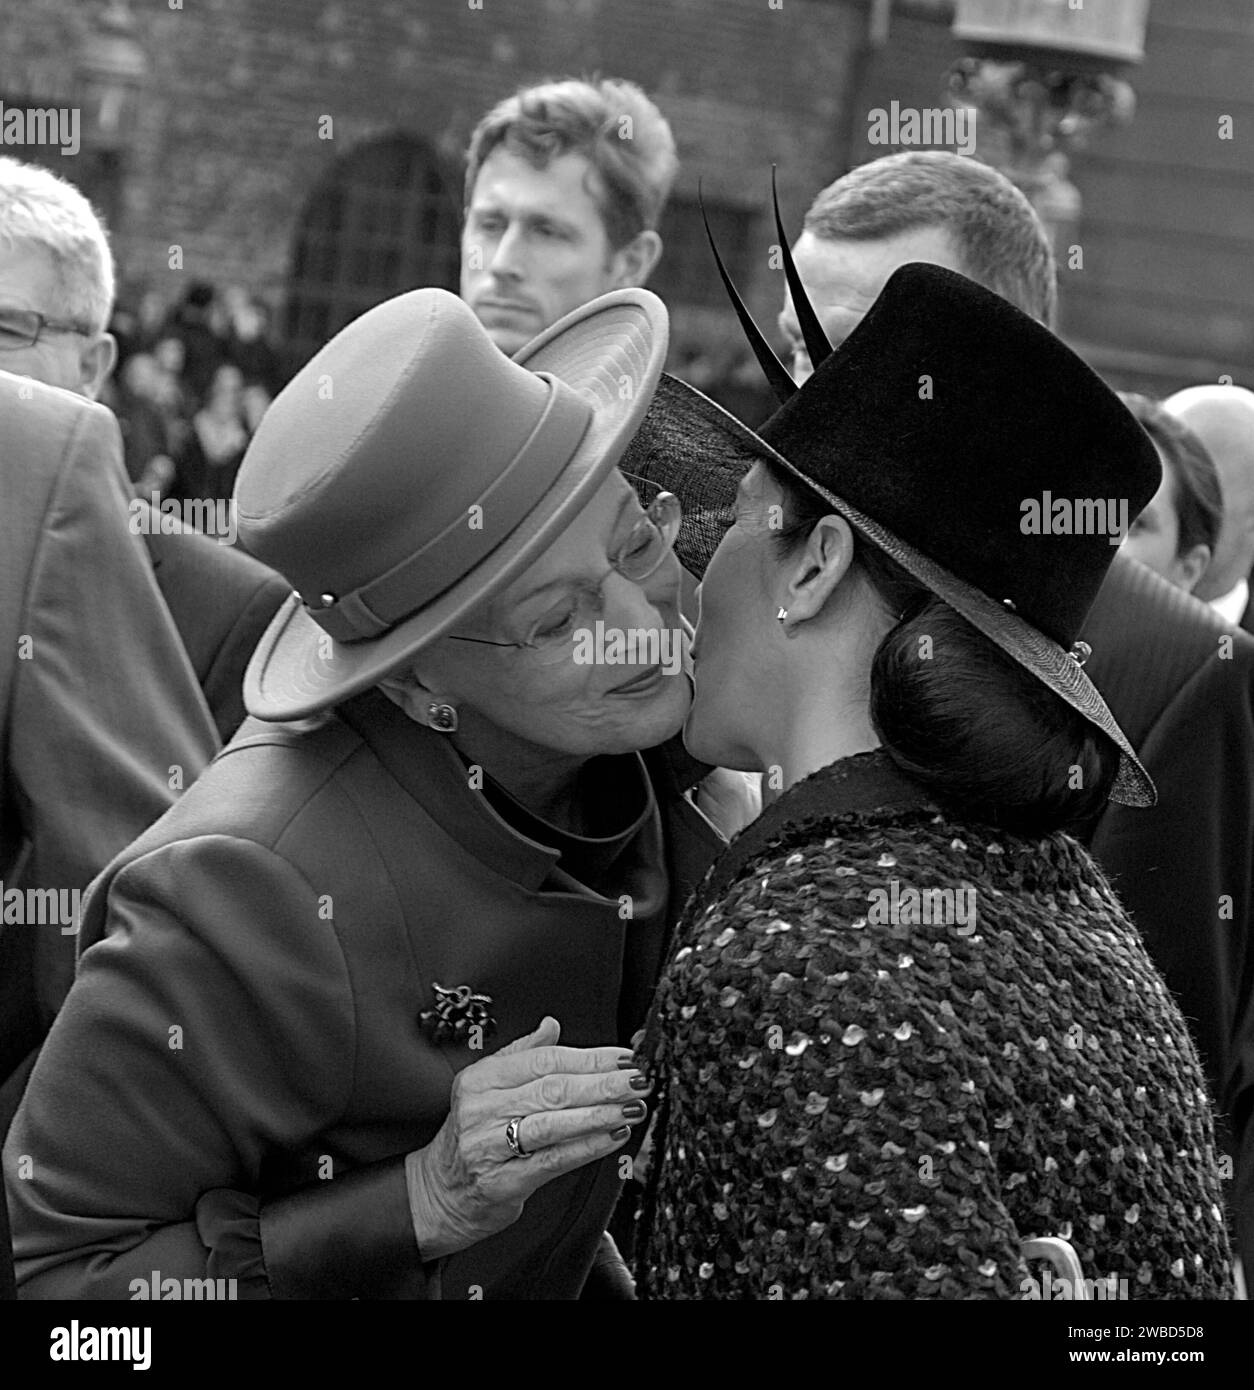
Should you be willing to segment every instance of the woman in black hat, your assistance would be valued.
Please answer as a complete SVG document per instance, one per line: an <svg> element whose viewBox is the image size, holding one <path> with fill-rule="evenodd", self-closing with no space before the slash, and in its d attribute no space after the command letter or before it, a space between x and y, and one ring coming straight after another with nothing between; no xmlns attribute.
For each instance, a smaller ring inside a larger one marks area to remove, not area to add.
<svg viewBox="0 0 1254 1390"><path fill-rule="evenodd" d="M1231 1274L1209 1100L1185 1022L1099 869L1066 830L1110 798L1151 804L1154 789L1082 668L1087 649L1074 638L1125 528L1159 483L1153 448L1118 399L1057 338L996 296L951 271L917 263L897 271L863 321L755 437L694 392L665 382L636 451L643 469L682 450L685 504L716 515L735 481L734 519L703 576L687 747L702 760L760 772L779 798L732 844L683 916L641 1056L663 1086L641 1236L639 1281L653 1298L1013 1298L1089 1296L1226 1298Z"/></svg>

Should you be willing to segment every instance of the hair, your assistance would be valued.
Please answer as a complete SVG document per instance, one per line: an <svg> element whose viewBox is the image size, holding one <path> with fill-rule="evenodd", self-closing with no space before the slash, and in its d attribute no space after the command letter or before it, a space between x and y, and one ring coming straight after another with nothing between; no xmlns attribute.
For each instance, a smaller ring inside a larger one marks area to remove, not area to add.
<svg viewBox="0 0 1254 1390"><path fill-rule="evenodd" d="M1183 423L1150 398L1134 393L1120 393L1123 402L1140 423L1155 445L1171 478L1173 501L1178 520L1177 556L1182 557L1199 544L1207 546L1213 555L1223 520L1223 497L1216 466L1201 439Z"/></svg>
<svg viewBox="0 0 1254 1390"><path fill-rule="evenodd" d="M487 157L501 145L543 170L552 159L571 152L583 155L599 176L598 200L610 247L619 250L643 230L655 230L677 173L678 161L670 125L638 85L621 79L564 80L522 89L497 105L483 117L473 133L467 152L465 206L469 207L479 172Z"/></svg>
<svg viewBox="0 0 1254 1390"><path fill-rule="evenodd" d="M1104 808L1119 767L1120 752L1113 741L882 551L857 535L853 566L897 621L875 650L870 677L870 719L892 761L942 802L979 821L1019 834L1043 834L1086 824ZM774 540L782 557L803 545L818 521L834 512L829 503L771 465L765 465L784 495L785 519ZM920 639L928 638L932 659L920 660ZM1080 769L1079 787L1073 786L1075 768Z"/></svg>
<svg viewBox="0 0 1254 1390"><path fill-rule="evenodd" d="M947 231L968 276L1052 329L1057 311L1056 261L1045 229L1025 195L1000 172L972 158L947 151L932 150L891 154L853 169L820 192L806 214L804 229L819 239L875 241L930 227Z"/></svg>
<svg viewBox="0 0 1254 1390"><path fill-rule="evenodd" d="M56 273L58 301L54 311L94 334L105 331L110 320L115 296L115 267L106 229L97 211L77 188L51 171L7 157L0 157L0 244L6 248L37 247L50 255Z"/></svg>

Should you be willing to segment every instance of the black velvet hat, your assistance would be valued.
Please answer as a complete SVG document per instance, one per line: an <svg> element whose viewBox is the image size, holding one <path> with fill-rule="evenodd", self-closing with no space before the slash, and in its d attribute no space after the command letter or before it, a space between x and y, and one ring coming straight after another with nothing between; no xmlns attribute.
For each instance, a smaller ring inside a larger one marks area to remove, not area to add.
<svg viewBox="0 0 1254 1390"><path fill-rule="evenodd" d="M699 578L729 523L739 478L758 460L766 460L824 499L855 528L1115 741L1123 756L1111 797L1126 804L1151 805L1156 799L1152 783L1095 687L1080 669L1089 651L1077 634L1105 576L1121 535L1157 490L1161 469L1154 447L1134 417L1091 369L1047 329L996 294L946 268L916 262L897 269L864 317L836 351L827 346L797 282L792 291L816 370L801 388L769 372L787 401L756 433L686 384L665 376L621 468L676 492L686 512L677 550L684 565Z"/></svg>

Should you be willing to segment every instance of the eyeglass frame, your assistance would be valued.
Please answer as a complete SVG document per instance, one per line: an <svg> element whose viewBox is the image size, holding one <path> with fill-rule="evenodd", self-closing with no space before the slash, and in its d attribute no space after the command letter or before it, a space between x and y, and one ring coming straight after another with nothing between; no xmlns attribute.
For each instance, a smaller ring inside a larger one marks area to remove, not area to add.
<svg viewBox="0 0 1254 1390"><path fill-rule="evenodd" d="M599 589L611 573L618 573L635 584L653 575L665 561L667 555L672 553L682 520L682 505L676 494L663 490L658 492L644 511L643 520L648 521L663 538L665 545L655 562L644 573L628 574L612 560L610 569L598 582ZM523 641L505 642L446 633L448 639L495 647L539 651L546 650L550 645L560 647L568 638L552 644ZM653 515L653 510L661 503L666 503L671 516L660 524ZM618 554L628 547L641 522L637 522ZM632 475L622 474L629 479Z"/></svg>
<svg viewBox="0 0 1254 1390"><path fill-rule="evenodd" d="M53 319L37 311L28 309L10 309L0 308L0 328L3 328L6 315L22 315L35 320L36 326L33 336L27 341L5 344L5 332L0 332L0 352L17 351L35 347L46 332L75 334L86 337L92 337L94 331L77 323Z"/></svg>

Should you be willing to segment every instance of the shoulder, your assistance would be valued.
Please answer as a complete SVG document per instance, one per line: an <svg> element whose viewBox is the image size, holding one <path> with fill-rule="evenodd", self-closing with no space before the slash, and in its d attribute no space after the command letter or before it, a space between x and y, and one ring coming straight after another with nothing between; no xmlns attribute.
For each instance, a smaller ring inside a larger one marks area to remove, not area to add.
<svg viewBox="0 0 1254 1390"><path fill-rule="evenodd" d="M989 927L1048 917L1060 903L1105 917L1123 915L1093 859L1074 839L1060 834L1031 838L1004 835L993 828L955 819L932 808L845 814L787 837L750 859L724 889L710 893L711 883L697 896L686 919L692 940L712 939L729 927L755 937L777 937L796 924L836 955L899 951L896 934L870 931L874 945L861 944L866 928L891 923L912 929L944 924L961 930L967 920Z"/></svg>
<svg viewBox="0 0 1254 1390"><path fill-rule="evenodd" d="M167 913L185 922L200 921L208 934L216 932L210 918L240 916L244 902L252 903L246 914L276 922L284 916L309 920L312 902L368 898L386 916L379 903L390 902L390 878L371 830L370 817L393 818L402 812L403 793L359 735L335 717L311 732L292 725L268 727L252 720L167 813L121 852L94 882L84 913L80 951L101 937L124 901L134 914Z"/></svg>
<svg viewBox="0 0 1254 1390"><path fill-rule="evenodd" d="M333 714L315 727L248 720L228 746L221 750L205 772L186 790L174 807L131 846L126 855L135 859L166 844L224 835L273 850L303 817L316 816L334 803L341 814L346 798L341 788L355 759L369 765L377 761L361 737ZM381 789L393 785L387 776L377 777Z"/></svg>

